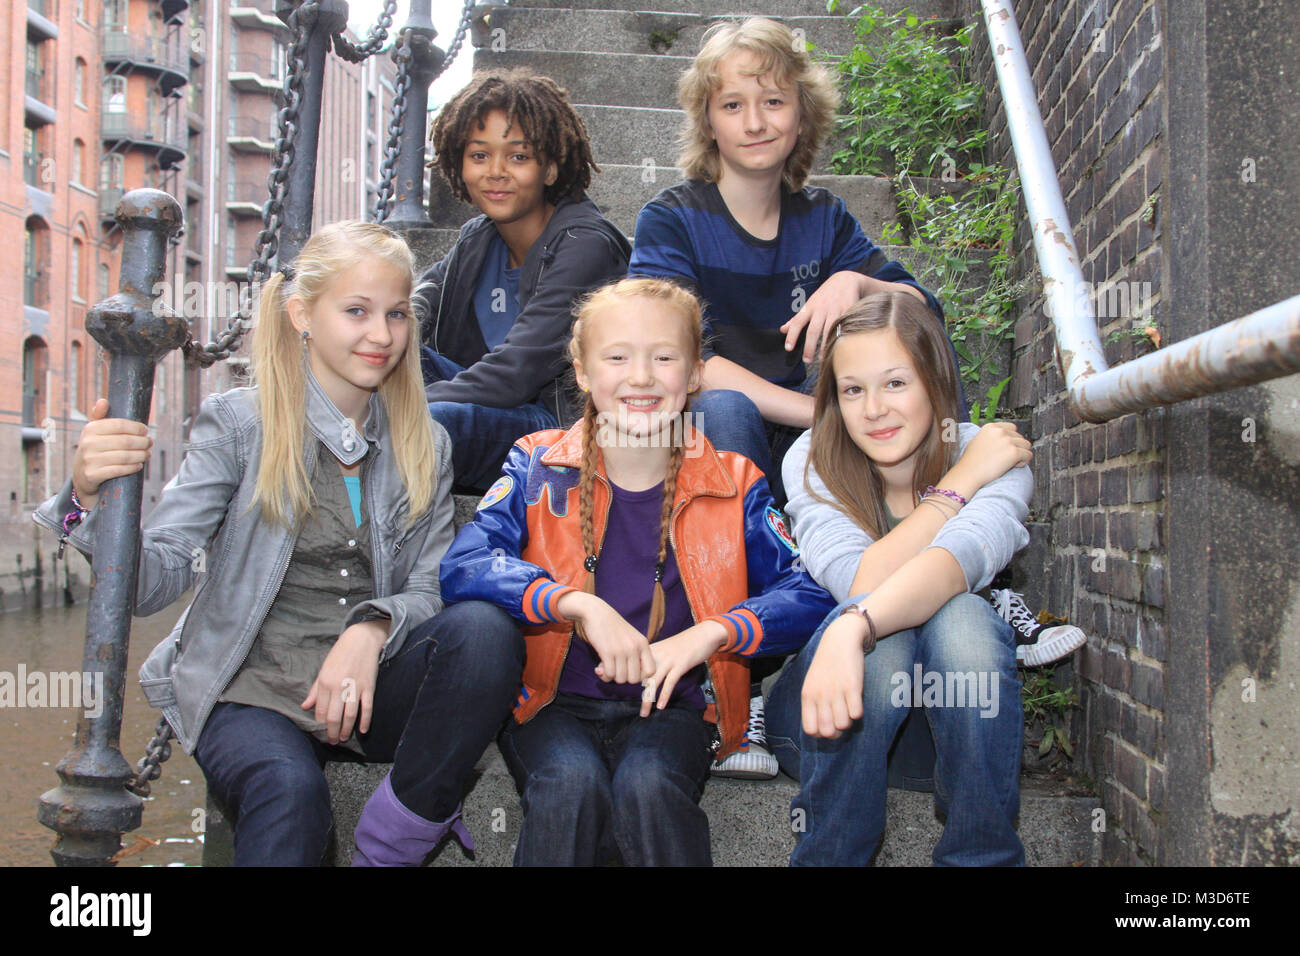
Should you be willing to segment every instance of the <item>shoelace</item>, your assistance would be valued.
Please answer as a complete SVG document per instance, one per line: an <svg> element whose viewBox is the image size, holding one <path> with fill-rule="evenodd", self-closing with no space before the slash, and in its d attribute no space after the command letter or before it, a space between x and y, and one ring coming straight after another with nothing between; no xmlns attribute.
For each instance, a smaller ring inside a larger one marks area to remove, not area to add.
<svg viewBox="0 0 1300 956"><path fill-rule="evenodd" d="M762 709L755 709L751 706L750 714L747 729L747 734L750 741L762 744L765 742L765 716Z"/></svg>
<svg viewBox="0 0 1300 956"><path fill-rule="evenodd" d="M1004 618L1015 628L1027 636L1031 635L1039 625L1036 619L1024 602L1022 595L1009 589L996 591L997 599L997 608Z"/></svg>

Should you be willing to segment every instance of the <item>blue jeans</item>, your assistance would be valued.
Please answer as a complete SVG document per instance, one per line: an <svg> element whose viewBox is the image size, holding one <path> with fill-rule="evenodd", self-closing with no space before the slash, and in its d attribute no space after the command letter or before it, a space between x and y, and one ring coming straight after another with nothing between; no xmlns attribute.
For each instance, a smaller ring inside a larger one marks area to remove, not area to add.
<svg viewBox="0 0 1300 956"><path fill-rule="evenodd" d="M451 440L455 484L484 492L499 477L506 458L515 441L529 433L560 427L556 417L540 404L532 403L513 408L498 408L470 403L432 402L427 405L432 417L446 429ZM424 346L420 357L425 384L450 380L465 369Z"/></svg>
<svg viewBox="0 0 1300 956"><path fill-rule="evenodd" d="M369 732L356 735L367 761L393 761L392 786L400 802L417 814L433 822L447 819L461 802L472 769L507 717L521 681L525 642L513 620L495 605L468 601L448 608L413 630L396 656L380 665ZM202 729L195 754L210 791L233 817L236 866L317 866L327 849L332 822L329 790L322 770L326 759L358 760L354 751L320 742L277 712L258 707L218 702Z"/></svg>
<svg viewBox="0 0 1300 956"><path fill-rule="evenodd" d="M791 807L798 842L790 865L866 865L878 849L885 825L887 753L910 707L922 704L934 735L937 757L935 777L936 804L948 816L943 834L932 855L935 865L1024 865L1024 850L1014 826L1019 810L1019 778L1023 730L1020 684L1016 674L1013 631L981 597L962 593L948 602L925 624L884 637L864 660L863 718L836 740L810 737L801 730L801 693L804 680L823 633L845 604L831 613L800 654L788 664L771 691L765 712L769 743L784 769L801 783Z"/></svg>
<svg viewBox="0 0 1300 956"><path fill-rule="evenodd" d="M639 717L639 702L598 700L569 695L560 695L522 726L511 720L499 738L500 748L521 793L524 818L515 856L515 866L588 866L620 858L628 866L710 866L711 858L708 820L699 803L709 773L711 732L700 711L686 705L672 705L645 718Z"/></svg>
<svg viewBox="0 0 1300 956"><path fill-rule="evenodd" d="M725 389L710 389L703 392L693 400L691 407L699 427L716 449L738 453L748 458L765 474L777 507L784 508L787 498L780 469L785 455L805 429L772 423L765 421L754 402L742 392ZM791 389L802 394L812 394L816 387L817 367L811 367L805 380Z"/></svg>

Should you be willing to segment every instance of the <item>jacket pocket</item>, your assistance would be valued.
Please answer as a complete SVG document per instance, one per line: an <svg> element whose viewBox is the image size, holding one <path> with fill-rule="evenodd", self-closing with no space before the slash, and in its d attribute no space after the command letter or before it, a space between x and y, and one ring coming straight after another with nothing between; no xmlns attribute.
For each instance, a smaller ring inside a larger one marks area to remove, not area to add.
<svg viewBox="0 0 1300 956"><path fill-rule="evenodd" d="M139 676L142 691L151 707L158 708L172 707L176 705L173 674L179 651L179 627L152 651L140 669Z"/></svg>

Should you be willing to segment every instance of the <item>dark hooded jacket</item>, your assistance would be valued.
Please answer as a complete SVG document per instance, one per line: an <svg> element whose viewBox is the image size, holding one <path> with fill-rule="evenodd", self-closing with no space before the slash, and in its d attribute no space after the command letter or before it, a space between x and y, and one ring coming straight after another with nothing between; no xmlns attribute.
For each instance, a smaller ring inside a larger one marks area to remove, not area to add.
<svg viewBox="0 0 1300 956"><path fill-rule="evenodd" d="M427 400L478 404L498 408L511 408L534 402L544 405L562 425L577 417L577 407L567 380L573 301L588 291L625 276L631 250L627 239L583 193L561 199L541 236L530 249L521 267L519 290L520 311L504 342L489 352L474 311L474 294L490 243L497 234L494 223L484 214L465 223L453 248L422 277L414 295L424 303L424 343L466 370L451 380L426 385Z"/></svg>

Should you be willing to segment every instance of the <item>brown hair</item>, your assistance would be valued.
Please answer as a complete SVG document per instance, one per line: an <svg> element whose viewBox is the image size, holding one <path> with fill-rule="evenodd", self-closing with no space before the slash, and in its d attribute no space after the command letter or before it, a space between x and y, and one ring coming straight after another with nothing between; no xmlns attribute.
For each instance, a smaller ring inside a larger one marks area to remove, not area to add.
<svg viewBox="0 0 1300 956"><path fill-rule="evenodd" d="M545 188L544 199L553 205L564 197L584 191L590 184L592 171L598 172L585 126L569 102L566 91L549 78L519 68L514 70L480 72L442 108L431 129L431 140L436 156L431 165L436 165L456 197L467 203L472 201L462 176L462 163L466 144L491 111L502 110L507 116L507 129L518 123L526 140L534 149L541 164L555 163L557 171L556 181Z"/></svg>
<svg viewBox="0 0 1300 956"><path fill-rule="evenodd" d="M678 82L678 97L686 116L679 135L680 154L678 160L688 179L718 180L720 156L708 117L709 99L720 88L722 63L736 52L751 52L760 64L753 74L760 77L771 74L778 85L795 87L799 109L799 132L794 149L786 159L783 171L783 184L793 192L803 186L816 155L832 127L840 96L826 68L811 59L804 43L788 26L770 19L754 17L742 21L725 21L712 26L705 34L702 48Z"/></svg>
<svg viewBox="0 0 1300 956"><path fill-rule="evenodd" d="M958 422L958 370L943 327L927 307L905 292L880 292L867 296L829 328L816 393L810 451L804 474L805 487L814 498L834 506L878 540L887 530L883 481L873 461L851 440L839 406L834 357L839 342L848 335L893 328L913 364L934 409L930 431L917 449L912 482L914 494L936 483L955 461L957 442L944 440L946 422ZM815 493L808 482L809 469L815 469L832 497L828 500Z"/></svg>
<svg viewBox="0 0 1300 956"><path fill-rule="evenodd" d="M596 290L582 299L577 308L569 350L574 363L583 361L588 331L599 316L633 299L647 299L661 303L664 309L678 315L688 341L687 356L699 361L702 345L701 307L697 298L684 288L666 280L633 277L619 281ZM599 459L597 411L593 399L588 394L583 415L583 448L579 484L579 512L587 572L583 590L593 594L597 559L594 536L594 485ZM665 610L661 578L666 560L671 515L675 498L677 477L684 456L685 428L677 432L681 440L674 441L665 478L654 589L647 629L647 640L653 641L663 625ZM585 638L579 627L579 636Z"/></svg>

